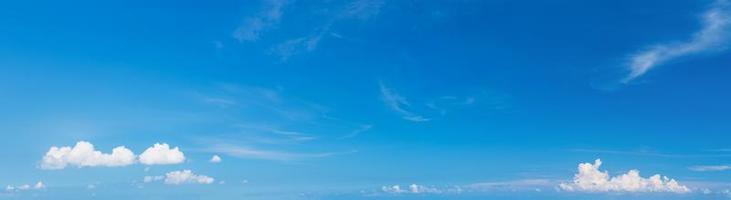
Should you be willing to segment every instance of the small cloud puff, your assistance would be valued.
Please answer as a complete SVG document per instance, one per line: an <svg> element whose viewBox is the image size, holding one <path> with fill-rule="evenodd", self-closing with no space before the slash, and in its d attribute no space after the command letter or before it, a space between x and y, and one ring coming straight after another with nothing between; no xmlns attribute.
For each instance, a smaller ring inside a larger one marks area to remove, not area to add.
<svg viewBox="0 0 731 200"><path fill-rule="evenodd" d="M222 158L221 157L217 155L213 155L209 161L209 162L214 163L218 163L222 162Z"/></svg>
<svg viewBox="0 0 731 200"><path fill-rule="evenodd" d="M194 174L191 170L183 170L181 171L174 171L166 173L165 176L145 176L142 182L148 183L162 180L166 184L172 185L191 184L210 184L214 183L215 179L211 177L203 175L198 175Z"/></svg>
<svg viewBox="0 0 731 200"><path fill-rule="evenodd" d="M610 177L608 172L598 170L602 163L600 159L597 159L594 164L588 163L580 163L578 167L579 172L575 175L573 183L563 183L559 185L560 189L571 192L575 191L582 192L660 192L687 193L691 191L685 186L681 185L676 181L660 175L655 175L648 178L641 177L638 170L631 170L627 173L614 177Z"/></svg>
<svg viewBox="0 0 731 200"><path fill-rule="evenodd" d="M142 164L149 165L158 165L177 164L181 163L185 161L185 157L183 153L176 147L171 149L169 145L165 143L159 144L161 143L157 143L152 146L146 150L139 156L139 160Z"/></svg>
<svg viewBox="0 0 731 200"><path fill-rule="evenodd" d="M91 143L84 141L80 141L73 147L66 146L62 147L52 146L43 158L41 162L41 169L53 170L58 169L62 169L69 165L79 167L91 167L102 166L111 167L131 165L135 162L135 156L132 151L123 146L119 146L113 149L111 154L106 154L96 150Z"/></svg>
<svg viewBox="0 0 731 200"><path fill-rule="evenodd" d="M36 190L45 189L46 187L45 185L41 180L34 185L24 184L25 185L14 186L10 185L6 186L6 191L10 191L11 192L15 191L32 190Z"/></svg>

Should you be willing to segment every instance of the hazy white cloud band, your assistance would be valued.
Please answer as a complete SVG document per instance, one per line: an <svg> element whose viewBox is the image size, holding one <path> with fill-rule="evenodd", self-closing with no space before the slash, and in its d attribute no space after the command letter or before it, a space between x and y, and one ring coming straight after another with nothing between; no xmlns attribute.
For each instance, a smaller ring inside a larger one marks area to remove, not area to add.
<svg viewBox="0 0 731 200"><path fill-rule="evenodd" d="M172 171L165 174L165 176L145 176L142 182L148 183L162 180L166 184L170 185L193 184L211 184L216 180L213 178L205 175L201 175L195 174L190 170L182 170L178 171Z"/></svg>
<svg viewBox="0 0 731 200"><path fill-rule="evenodd" d="M689 168L690 170L695 171L703 172L710 171L722 171L731 170L731 166L727 165L706 165L704 166L693 166Z"/></svg>

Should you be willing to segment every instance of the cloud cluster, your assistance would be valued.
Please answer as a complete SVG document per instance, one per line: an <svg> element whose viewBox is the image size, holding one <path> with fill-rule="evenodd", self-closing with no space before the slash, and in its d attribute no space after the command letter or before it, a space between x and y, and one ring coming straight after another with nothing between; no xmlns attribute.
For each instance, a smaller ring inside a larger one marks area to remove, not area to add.
<svg viewBox="0 0 731 200"><path fill-rule="evenodd" d="M621 82L627 83L641 76L651 69L671 60L690 55L705 52L711 50L719 50L725 48L727 42L729 37L729 30L731 27L731 6L727 0L717 0L709 10L704 13L702 18L703 27L693 35L692 39L688 41L678 43L676 42L656 45L644 51L638 53L632 56L628 67L630 72Z"/></svg>
<svg viewBox="0 0 731 200"><path fill-rule="evenodd" d="M73 147L66 146L60 147L52 146L43 158L41 164L41 169L62 169L69 165L80 167L91 167L102 166L111 167L131 165L135 162L135 156L132 151L123 146L120 146L113 149L111 154L106 154L96 150L91 143L84 141L80 141Z"/></svg>
<svg viewBox="0 0 731 200"><path fill-rule="evenodd" d="M114 148L111 153L104 153L95 149L94 145L85 141L78 141L74 147L66 146L60 147L52 146L42 159L40 165L40 169L51 170L65 169L67 166L84 167L117 167L135 164L138 161L143 164L150 165L176 164L181 163L185 160L184 154L176 147L171 149L168 144L156 144L148 149L140 155L138 160L136 155L129 149L123 146L119 146Z"/></svg>
<svg viewBox="0 0 731 200"><path fill-rule="evenodd" d="M156 143L151 147L147 149L141 154L140 153L139 159L140 163L147 165L155 165L178 164L184 162L185 158L184 154L180 151L178 147L171 148L168 144L164 143L160 144L161 143Z"/></svg>
<svg viewBox="0 0 731 200"><path fill-rule="evenodd" d="M680 184L676 181L660 175L654 175L648 178L641 177L638 170L631 170L625 174L613 177L609 176L608 172L599 170L602 163L600 159L597 159L594 164L590 163L580 163L578 167L578 173L574 177L573 183L563 183L559 185L560 189L567 191L592 192L661 192L684 193L690 192L689 188Z"/></svg>
<svg viewBox="0 0 731 200"><path fill-rule="evenodd" d="M441 189L441 188L425 186L423 185L412 184L407 187L401 187L400 185L384 186L381 189L382 192L390 194L435 194L456 193L461 193L462 189L458 187Z"/></svg>
<svg viewBox="0 0 731 200"><path fill-rule="evenodd" d="M214 178L204 175L199 175L195 174L190 170L183 170L179 171L174 171L166 173L165 176L145 176L142 182L148 183L162 180L166 184L172 185L191 184L212 184L215 180Z"/></svg>
<svg viewBox="0 0 731 200"><path fill-rule="evenodd" d="M46 188L45 184L41 181L40 181L33 185L26 184L17 186L14 186L10 185L6 186L6 191L14 191L33 190L38 190Z"/></svg>

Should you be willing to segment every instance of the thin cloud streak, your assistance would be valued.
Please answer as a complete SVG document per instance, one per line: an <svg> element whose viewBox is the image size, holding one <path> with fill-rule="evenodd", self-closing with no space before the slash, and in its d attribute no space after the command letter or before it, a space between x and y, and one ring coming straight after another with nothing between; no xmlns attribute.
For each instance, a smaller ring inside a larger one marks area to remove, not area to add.
<svg viewBox="0 0 731 200"><path fill-rule="evenodd" d="M465 189L472 191L484 191L511 191L522 190L520 191L529 190L541 190L554 187L559 184L559 181L547 179L518 179L520 180L499 181L485 182L475 183L464 186Z"/></svg>
<svg viewBox="0 0 731 200"><path fill-rule="evenodd" d="M731 170L731 166L727 165L702 165L700 166L695 166L689 167L689 170L694 171L700 172L719 171L724 171Z"/></svg>
<svg viewBox="0 0 731 200"><path fill-rule="evenodd" d="M619 155L642 156L658 157L677 158L705 158L726 157L731 157L731 154L672 154L652 152L640 151L630 151L612 150L590 149L572 149L568 151L579 152L590 153L613 154Z"/></svg>
<svg viewBox="0 0 731 200"><path fill-rule="evenodd" d="M321 25L317 27L307 35L287 40L284 41L270 48L269 53L279 57L280 62L285 62L295 55L316 50L320 42L326 38L326 36L331 36L342 39L342 35L335 34L331 32L331 28L336 23L347 20L353 20L366 21L376 16L381 12L381 8L384 6L385 2L381 0L357 0L348 3L341 11L327 20Z"/></svg>
<svg viewBox="0 0 731 200"><path fill-rule="evenodd" d="M374 126L372 125L363 125L361 127L342 137L339 139L343 139L352 138L357 136L364 132L368 131Z"/></svg>
<svg viewBox="0 0 731 200"><path fill-rule="evenodd" d="M279 23L283 14L283 8L288 4L288 0L268 0L266 4L266 8L262 12L255 16L249 18L232 33L233 37L240 42L251 42L256 41L260 38L261 34Z"/></svg>
<svg viewBox="0 0 731 200"><path fill-rule="evenodd" d="M731 23L731 12L728 0L718 0L713 4L711 9L704 13L702 19L703 27L693 35L692 39L688 41L679 43L672 43L660 44L638 53L632 56L628 67L629 73L621 82L626 84L648 72L649 70L674 59L704 52L711 50L717 50L725 48L728 39L729 27Z"/></svg>
<svg viewBox="0 0 731 200"><path fill-rule="evenodd" d="M423 122L430 121L430 119L417 114L407 110L405 107L409 107L410 103L403 97L396 93L391 89L387 87L381 82L379 83L382 99L386 105L394 111L400 114L402 118L409 121L418 122Z"/></svg>
<svg viewBox="0 0 731 200"><path fill-rule="evenodd" d="M214 146L204 150L204 151L208 152L224 154L230 156L239 158L254 159L266 160L287 161L321 158L333 156L354 153L357 151L337 152L311 153L299 153L282 151L266 150L259 149L243 146L239 146L227 144L219 144Z"/></svg>

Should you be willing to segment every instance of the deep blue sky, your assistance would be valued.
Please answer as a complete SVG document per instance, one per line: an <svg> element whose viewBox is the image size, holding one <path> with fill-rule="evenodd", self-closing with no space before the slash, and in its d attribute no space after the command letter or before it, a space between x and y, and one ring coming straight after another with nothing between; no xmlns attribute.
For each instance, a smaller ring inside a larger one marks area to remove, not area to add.
<svg viewBox="0 0 731 200"><path fill-rule="evenodd" d="M731 9L725 0L651 1L612 0L602 1L507 1L394 1L366 0L322 1L268 0L244 1L41 1L0 1L0 159L0 186L21 186L42 181L46 187L26 190L7 189L0 192L0 199L356 199L715 199L731 196L730 156L731 73L727 38L731 37ZM69 167L59 170L42 169L43 158L52 146L73 146L80 141L88 141L104 154L124 145L138 155L155 143L166 143L185 152L186 161L177 164L148 166L138 163L120 167ZM688 193L615 191L601 192L564 191L558 184L571 183L579 163L591 163L600 158L612 177L637 168L645 178L657 173L674 179L693 191ZM159 182L144 183L143 178L185 169L214 178L215 183L172 185ZM433 191L395 192L382 188L397 185L406 189L413 183ZM221 163L208 162L213 154L222 157ZM468 188L460 192L447 192L455 188Z"/></svg>

